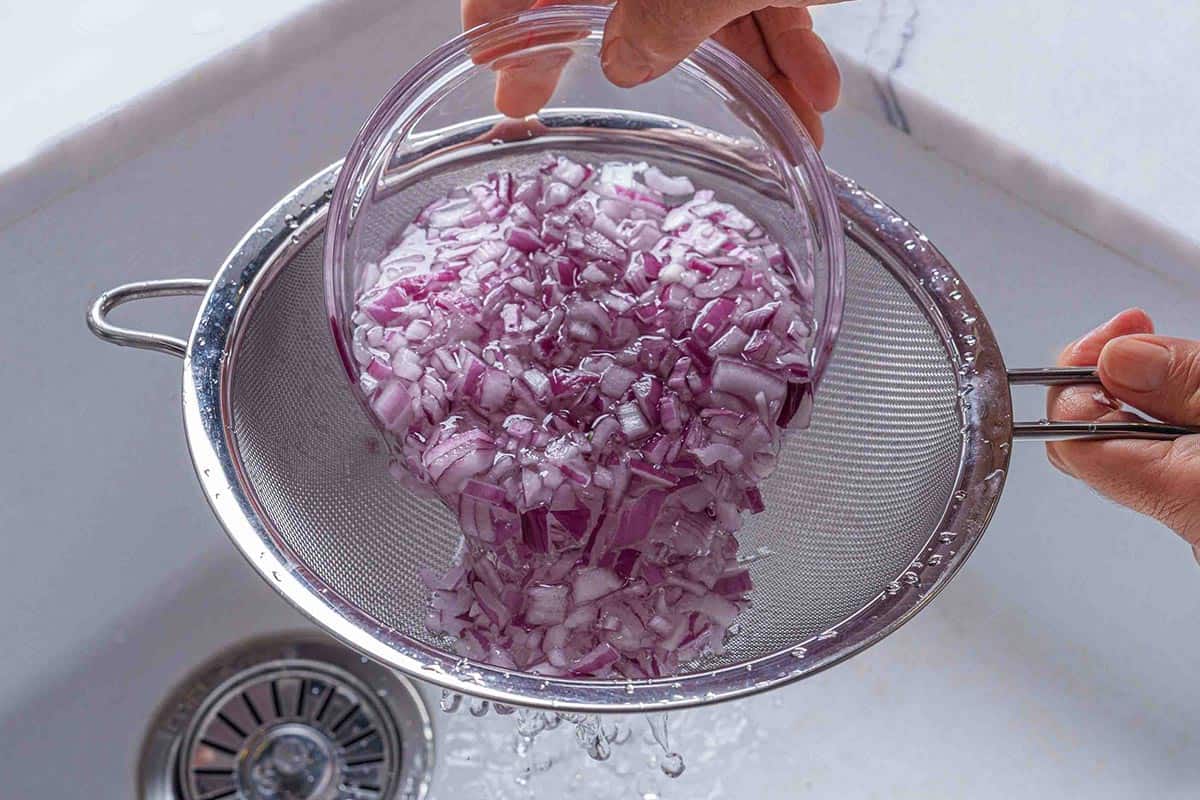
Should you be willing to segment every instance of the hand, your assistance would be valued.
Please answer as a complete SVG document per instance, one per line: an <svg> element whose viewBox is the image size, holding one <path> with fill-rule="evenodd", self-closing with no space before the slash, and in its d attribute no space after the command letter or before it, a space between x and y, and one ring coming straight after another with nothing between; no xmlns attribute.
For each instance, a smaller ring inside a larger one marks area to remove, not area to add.
<svg viewBox="0 0 1200 800"><path fill-rule="evenodd" d="M1048 412L1052 419L1079 421L1117 421L1134 418L1120 409L1121 401L1164 421L1184 426L1200 426L1200 342L1153 335L1153 323L1145 312L1134 308L1123 312L1068 347L1060 354L1060 366L1098 366L1103 387L1074 386L1049 393ZM1048 458L1057 468L1081 480L1115 501L1167 524L1190 543L1200 561L1200 434L1171 441L1118 440L1053 442L1047 445Z"/></svg>
<svg viewBox="0 0 1200 800"><path fill-rule="evenodd" d="M710 36L733 51L766 78L797 115L819 148L824 138L820 114L834 107L840 88L840 75L830 52L812 29L812 20L806 7L840 0L774 0L748 0L618 0L607 23L601 56L604 72L615 85L629 88L661 76L691 53L705 39ZM564 62L561 55L535 56L497 74L496 108L508 116L523 117L536 112L551 98ZM463 28L467 29L504 16L547 3L540 0L462 0Z"/></svg>

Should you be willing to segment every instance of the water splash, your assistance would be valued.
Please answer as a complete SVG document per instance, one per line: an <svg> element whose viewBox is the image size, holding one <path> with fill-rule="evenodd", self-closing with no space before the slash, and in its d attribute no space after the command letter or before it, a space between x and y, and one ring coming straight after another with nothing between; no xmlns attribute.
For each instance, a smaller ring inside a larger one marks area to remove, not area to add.
<svg viewBox="0 0 1200 800"><path fill-rule="evenodd" d="M638 716L563 714L519 708L506 717L491 713L478 719L465 712L441 716L443 759L434 786L454 786L453 794L443 797L435 792L433 800L468 797L474 800L536 800L547 797L565 797L576 800L716 800L738 795L736 774L768 769L769 764L750 765L765 752L770 731L751 720L756 714L770 720L783 720L770 697L775 694L693 710Z"/></svg>

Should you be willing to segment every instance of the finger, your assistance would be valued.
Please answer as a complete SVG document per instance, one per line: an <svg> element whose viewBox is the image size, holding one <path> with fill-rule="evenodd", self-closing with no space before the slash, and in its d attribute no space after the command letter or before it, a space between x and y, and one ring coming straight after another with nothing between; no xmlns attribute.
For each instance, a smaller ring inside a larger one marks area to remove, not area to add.
<svg viewBox="0 0 1200 800"><path fill-rule="evenodd" d="M1064 348L1057 361L1059 366L1093 366L1098 362L1100 352L1108 341L1120 336L1154 330L1152 320L1141 309L1129 309L1121 312L1076 341ZM1047 415L1050 419L1068 421L1118 421L1123 418L1113 413L1121 406L1098 386L1067 386L1051 388L1047 394ZM1086 480L1094 485L1100 478L1092 474L1103 470L1081 470L1080 466L1095 465L1095 460L1089 461L1099 442L1047 442L1046 449L1048 458L1055 467L1069 475Z"/></svg>
<svg viewBox="0 0 1200 800"><path fill-rule="evenodd" d="M752 15L744 15L732 21L713 34L712 38L736 54L752 68L768 80L779 72L768 51L761 32Z"/></svg>
<svg viewBox="0 0 1200 800"><path fill-rule="evenodd" d="M630 87L662 75L698 47L700 43L733 21L763 5L755 0L692 0L683 4L667 0L620 0L615 7L606 26L601 57L605 75L618 86ZM784 5L800 5L799 0L780 0Z"/></svg>
<svg viewBox="0 0 1200 800"><path fill-rule="evenodd" d="M571 50L559 49L501 59L497 64L498 69L495 92L495 104L498 111L509 117L519 118L534 114L549 102L557 86L563 70L571 56Z"/></svg>
<svg viewBox="0 0 1200 800"><path fill-rule="evenodd" d="M1152 333L1154 329L1153 321L1145 311L1139 308L1131 308L1123 311L1066 347L1060 355L1058 362L1059 366L1093 366L1097 364L1102 349L1107 342L1121 336L1142 333Z"/></svg>
<svg viewBox="0 0 1200 800"><path fill-rule="evenodd" d="M1054 442L1047 445L1048 458L1057 468L1082 480L1110 499L1161 520L1194 543L1200 540L1200 495L1194 488L1200 480L1200 437L1186 437L1172 442L1123 440ZM1132 309L1121 313L1065 349L1059 360L1062 366L1090 366L1095 364L1108 343L1120 337L1149 333L1153 328L1152 321L1142 310ZM1104 421L1133 420L1133 416L1113 409L1119 402L1097 387L1072 386L1050 392L1048 411L1051 420Z"/></svg>
<svg viewBox="0 0 1200 800"><path fill-rule="evenodd" d="M1144 334L1124 336L1109 341L1100 353L1099 370L1101 379L1111 392L1122 400L1162 420L1181 425L1200 425L1200 341L1195 341Z"/></svg>
<svg viewBox="0 0 1200 800"><path fill-rule="evenodd" d="M471 55L475 63L489 63L496 72L495 106L503 115L518 118L536 113L550 101L571 51L563 49L551 49L531 53L523 52L539 45L581 38L587 35L586 29L581 31L541 35L531 32L525 36L511 37L498 46L474 46ZM468 33L477 26L544 4L538 0L462 0L462 26ZM578 3L582 0L558 0L563 3Z"/></svg>
<svg viewBox="0 0 1200 800"><path fill-rule="evenodd" d="M809 134L814 144L819 150L822 146L824 137L823 126L820 114L816 111L809 100L783 75L779 74L768 80L772 85L793 110Z"/></svg>
<svg viewBox="0 0 1200 800"><path fill-rule="evenodd" d="M1111 340L1124 335L1153 332L1153 323L1149 316L1140 309L1134 308L1123 311L1064 348L1057 361L1059 366L1093 366L1098 362L1101 350ZM1075 421L1091 421L1099 419L1120 405L1102 393L1097 396L1097 387L1080 386L1052 387L1047 394L1047 414L1052 419ZM1047 443L1048 452L1056 452L1060 463L1065 465L1069 462L1060 451L1064 447L1069 448L1072 442Z"/></svg>
<svg viewBox="0 0 1200 800"><path fill-rule="evenodd" d="M462 28L466 31L494 20L529 9L534 5L534 0L462 0L461 7Z"/></svg>
<svg viewBox="0 0 1200 800"><path fill-rule="evenodd" d="M1153 322L1142 309L1132 308L1121 312L1063 349L1057 360L1058 366L1093 366L1097 364L1102 347L1112 339L1124 335L1153 332ZM1047 394L1047 409L1052 417L1058 399L1066 389L1056 387L1050 389Z"/></svg>
<svg viewBox="0 0 1200 800"><path fill-rule="evenodd" d="M840 73L832 55L822 40L812 29L811 16L806 8L790 8L768 7L753 13L773 62L807 99L818 112L828 111L836 105L840 89Z"/></svg>
<svg viewBox="0 0 1200 800"><path fill-rule="evenodd" d="M762 33L753 15L745 15L728 24L714 35L714 39L734 52L768 80L785 101L791 106L817 146L820 147L823 140L823 127L820 117L807 97L792 84L780 71L768 52Z"/></svg>
<svg viewBox="0 0 1200 800"><path fill-rule="evenodd" d="M527 140L548 133L549 129L535 117L526 117L520 118L508 118L500 120L485 132L471 140L478 143L491 143L497 140L505 142Z"/></svg>

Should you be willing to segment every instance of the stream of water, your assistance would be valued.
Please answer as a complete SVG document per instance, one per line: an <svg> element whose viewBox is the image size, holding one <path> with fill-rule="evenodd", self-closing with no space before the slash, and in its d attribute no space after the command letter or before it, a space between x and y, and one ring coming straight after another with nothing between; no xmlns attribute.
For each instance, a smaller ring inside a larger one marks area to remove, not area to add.
<svg viewBox="0 0 1200 800"><path fill-rule="evenodd" d="M455 796L481 800L534 800L538 798L570 798L574 800L712 800L734 796L742 763L759 751L768 734L751 720L754 710L779 701L761 698L678 712L628 716L560 714L523 709L491 708L484 702L448 693L443 696L441 724L444 734L439 756L444 772L438 784L455 786Z"/></svg>

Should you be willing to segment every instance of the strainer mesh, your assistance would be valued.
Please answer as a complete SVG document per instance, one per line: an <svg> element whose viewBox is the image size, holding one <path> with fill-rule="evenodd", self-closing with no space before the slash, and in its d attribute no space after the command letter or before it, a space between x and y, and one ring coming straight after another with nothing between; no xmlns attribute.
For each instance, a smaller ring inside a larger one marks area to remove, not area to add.
<svg viewBox="0 0 1200 800"><path fill-rule="evenodd" d="M821 387L811 429L791 435L778 470L763 489L767 511L751 518L740 536L743 554L769 553L753 563L753 606L723 657L703 663L705 669L751 660L793 647L854 614L902 572L929 539L950 498L959 465L961 442L956 376L941 339L911 295L879 260L849 240L846 311L836 353ZM385 445L351 392L329 336L322 295L322 235L298 251L258 293L230 368L231 441L244 470L245 488L294 555L336 593L386 627L434 646L446 647L424 629L426 591L416 575L420 566L446 567L456 551L458 536L452 515L435 501L417 498L399 489L388 472Z"/></svg>

